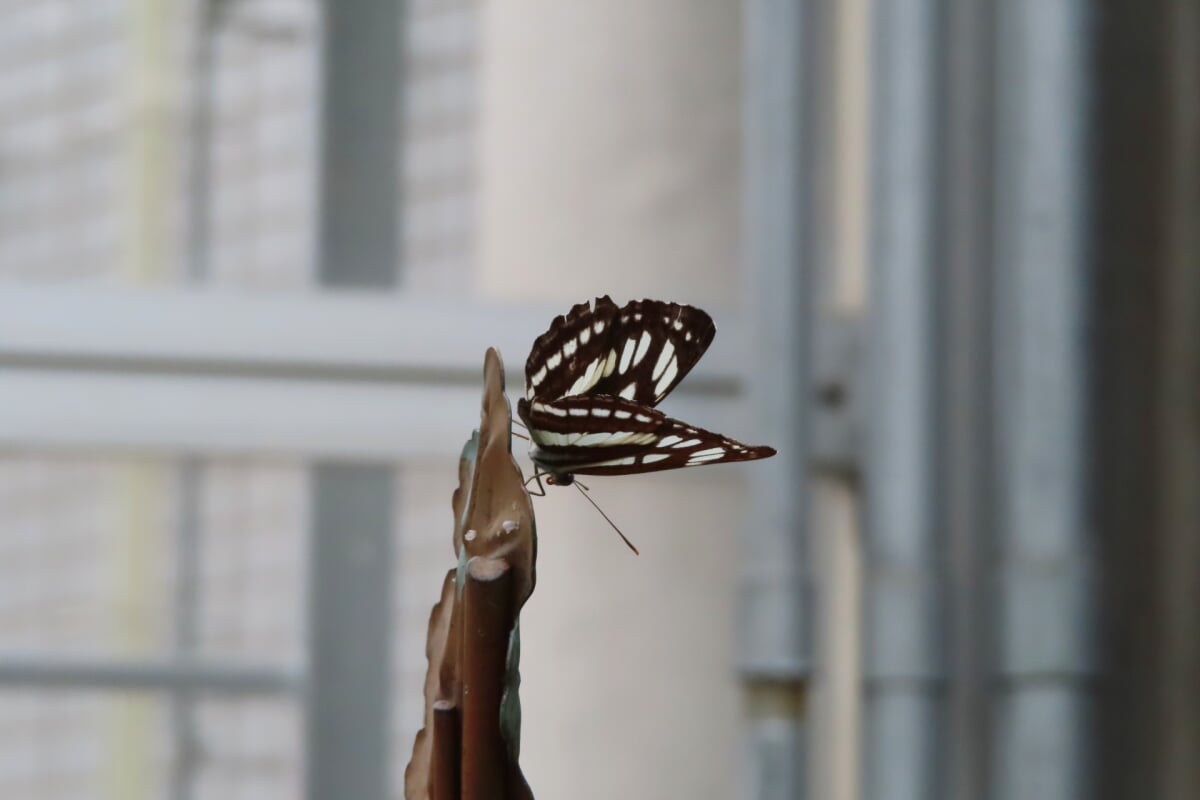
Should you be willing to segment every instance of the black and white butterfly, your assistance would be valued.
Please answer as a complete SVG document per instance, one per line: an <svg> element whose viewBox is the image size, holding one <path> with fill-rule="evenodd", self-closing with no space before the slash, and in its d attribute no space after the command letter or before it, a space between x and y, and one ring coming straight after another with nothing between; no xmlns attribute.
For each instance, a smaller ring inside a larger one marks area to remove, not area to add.
<svg viewBox="0 0 1200 800"><path fill-rule="evenodd" d="M518 412L529 431L535 474L546 473L551 485L573 484L575 475L620 475L765 458L776 454L772 447L748 445L669 417L655 408L697 363L715 337L716 327L708 314L694 306L650 300L634 301L620 308L608 296L574 306L566 316L558 316L534 343L526 365L527 394L518 403Z"/></svg>

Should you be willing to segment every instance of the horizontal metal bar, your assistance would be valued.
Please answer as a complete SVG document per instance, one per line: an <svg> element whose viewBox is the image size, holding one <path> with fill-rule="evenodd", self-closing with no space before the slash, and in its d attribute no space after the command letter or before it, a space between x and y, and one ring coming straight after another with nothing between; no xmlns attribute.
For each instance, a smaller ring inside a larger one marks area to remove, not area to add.
<svg viewBox="0 0 1200 800"><path fill-rule="evenodd" d="M490 344L509 353L510 397L522 391L524 357L532 341L562 310L424 302L400 295L312 295L256 297L210 292L56 289L0 289L0 449L23 449L215 455L249 454L281 457L386 460L443 456L458 451L464 431L477 423L483 353ZM737 431L749 415L740 397L744 366L738 352L745 341L737 320L720 320L722 335L665 410L702 427Z"/></svg>
<svg viewBox="0 0 1200 800"><path fill-rule="evenodd" d="M327 381L282 382L266 380L53 372L9 369L0 371L0 449L217 456L248 454L299 459L322 457L384 461L457 455L464 434L479 423L480 391L476 386L347 384ZM739 431L737 405L721 398L694 396L670 400L669 412L693 423L718 430Z"/></svg>
<svg viewBox="0 0 1200 800"><path fill-rule="evenodd" d="M0 366L189 374L200 376L247 376L325 380L476 384L486 348L494 345L510 358L510 370L521 369L532 342L564 308L439 301L397 293L328 291L305 294L246 295L227 291L0 287ZM745 339L740 322L734 315L714 312L721 334L681 389L685 393L733 394L742 378Z"/></svg>
<svg viewBox="0 0 1200 800"><path fill-rule="evenodd" d="M304 685L300 671L275 666L247 665L235 666L195 661L160 660L78 659L9 653L0 655L0 690L16 688L207 692L220 694L297 695Z"/></svg>

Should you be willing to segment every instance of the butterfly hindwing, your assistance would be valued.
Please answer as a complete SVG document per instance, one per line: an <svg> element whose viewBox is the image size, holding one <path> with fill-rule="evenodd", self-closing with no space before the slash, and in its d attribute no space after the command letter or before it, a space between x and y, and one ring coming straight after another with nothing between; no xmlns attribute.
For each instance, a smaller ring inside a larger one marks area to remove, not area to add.
<svg viewBox="0 0 1200 800"><path fill-rule="evenodd" d="M643 406L655 406L677 385L701 357L715 336L715 325L707 313L692 306L651 300L634 301L619 309L606 295L589 304L578 304L565 316L556 317L549 330L535 341L526 365L527 398L545 401L580 395L613 395Z"/></svg>
<svg viewBox="0 0 1200 800"><path fill-rule="evenodd" d="M619 475L763 458L775 454L773 448L748 446L722 435L692 426L628 399L606 395L566 397L551 401L521 399L518 404L518 412L529 428L535 449L533 459L545 470L556 474Z"/></svg>

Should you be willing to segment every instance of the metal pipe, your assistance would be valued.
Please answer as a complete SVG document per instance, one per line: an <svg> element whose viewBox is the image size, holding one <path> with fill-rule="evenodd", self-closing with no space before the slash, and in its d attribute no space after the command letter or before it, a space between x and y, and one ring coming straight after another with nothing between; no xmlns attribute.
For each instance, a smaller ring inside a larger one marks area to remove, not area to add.
<svg viewBox="0 0 1200 800"><path fill-rule="evenodd" d="M295 695L305 683L300 673L272 666L247 665L237 666L188 660L140 660L66 659L16 653L0 654L0 688L20 688L178 692L182 691L225 694L262 695Z"/></svg>
<svg viewBox="0 0 1200 800"><path fill-rule="evenodd" d="M944 6L941 40L945 130L939 242L942 249L936 283L940 287L937 356L940 373L940 460L938 474L941 515L939 520L948 566L945 619L947 646L947 757L942 759L947 798L983 798L987 796L990 744L989 710L992 592L980 587L989 587L994 523L993 380L992 262L993 194L980 188L993 186L994 35L991 0L961 0Z"/></svg>
<svg viewBox="0 0 1200 800"><path fill-rule="evenodd" d="M807 203L808 138L805 131L814 83L808 69L810 54L806 44L811 4L772 0L750 0L746 8L745 149L745 240L754 309L753 334L761 360L749 385L749 403L780 452L770 469L756 470L750 484L755 521L748 529L741 586L740 639L741 665L748 709L749 796L760 798L804 798L807 781L806 704L804 700L812 667L809 601L809 557L805 541L809 507L806 490L808 453L803 425L808 399L808 339L805 326L811 321L804 252Z"/></svg>
<svg viewBox="0 0 1200 800"><path fill-rule="evenodd" d="M306 683L306 796L314 800L335 797L381 800L388 796L391 704L393 531L395 472L386 466L318 462L310 471L311 516L309 541L308 640L308 679Z"/></svg>
<svg viewBox="0 0 1200 800"><path fill-rule="evenodd" d="M193 38L193 58L191 66L191 123L189 128L188 199L187 241L184 257L184 268L186 280L200 285L210 277L212 233L212 167L215 90L215 38L224 0L201 0L197 8Z"/></svg>
<svg viewBox="0 0 1200 800"><path fill-rule="evenodd" d="M401 3L372 0L325 0L323 50L321 56L322 89L320 123L318 277L321 285L362 289L388 289L397 285L400 217L399 181L401 56Z"/></svg>
<svg viewBox="0 0 1200 800"><path fill-rule="evenodd" d="M995 672L998 689L993 699L994 745L991 796L997 800L1065 800L1095 795L1089 783L1089 721L1094 705L1095 645L1094 569L1086 516L1088 447L1085 435L1088 372L1086 338L1087 137L1089 21L1084 0L1022 0L1000 6L997 30L996 253L996 379L998 478L995 584L999 594Z"/></svg>
<svg viewBox="0 0 1200 800"><path fill-rule="evenodd" d="M863 671L863 797L869 800L934 800L941 796L938 761L945 739L943 728L944 688L942 602L943 567L937 539L933 480L935 460L935 360L932 352L936 288L933 279L936 194L936 3L931 0L902 0L873 4L871 253L866 440L863 468L865 476Z"/></svg>

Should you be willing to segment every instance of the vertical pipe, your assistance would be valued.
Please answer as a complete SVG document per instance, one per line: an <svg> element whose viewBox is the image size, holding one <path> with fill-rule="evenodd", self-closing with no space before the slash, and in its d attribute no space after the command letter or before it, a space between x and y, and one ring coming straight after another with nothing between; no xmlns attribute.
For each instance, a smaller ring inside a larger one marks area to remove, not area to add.
<svg viewBox="0 0 1200 800"><path fill-rule="evenodd" d="M942 795L937 759L944 750L943 713L944 700L941 549L937 540L934 507L935 360L932 353L936 291L933 279L936 178L933 155L937 144L935 70L937 18L934 0L900 0L874 4L870 307L868 345L867 435L864 460L865 498L863 670L864 694L863 797L867 800L935 800Z"/></svg>
<svg viewBox="0 0 1200 800"><path fill-rule="evenodd" d="M1088 761L1095 649L1092 551L1086 528L1086 308L1088 288L1085 266L1087 121L1087 4L1079 0L1021 0L1000 5L997 50L996 377L999 489L995 579L998 590L994 762L991 796L997 800L1066 800L1094 796Z"/></svg>
<svg viewBox="0 0 1200 800"><path fill-rule="evenodd" d="M307 760L306 791L309 798L349 797L378 800L390 795L390 725L392 524L395 471L391 466L318 464L311 471L313 518L310 534L309 679L306 713ZM399 107L402 3L371 0L327 0L322 4L323 29L318 220L318 283L328 287L386 290L397 285L399 241Z"/></svg>
<svg viewBox="0 0 1200 800"><path fill-rule="evenodd" d="M401 3L373 0L327 0L323 5L322 95L319 178L319 280L324 285L360 288L391 288L397 283L399 242L399 145Z"/></svg>
<svg viewBox="0 0 1200 800"><path fill-rule="evenodd" d="M175 549L174 643L176 657L188 660L195 656L199 643L199 613L201 598L201 513L202 467L199 460L188 458L176 470L178 491L177 538ZM170 797L174 800L189 800L195 796L195 779L200 760L202 745L195 715L195 695L192 691L180 690L171 695L171 724L173 757L170 770Z"/></svg>
<svg viewBox="0 0 1200 800"><path fill-rule="evenodd" d="M1170 63L1171 171L1167 201L1172 207L1168 227L1170 262L1165 280L1166 311L1162 403L1158 413L1163 421L1160 474L1165 476L1164 496L1165 536L1171 547L1161 550L1163 583L1159 589L1160 607L1165 609L1160 659L1163 666L1157 694L1161 720L1158 740L1164 743L1161 770L1162 797L1172 800L1200 797L1200 656L1200 416L1196 412L1196 392L1200 382L1200 234L1200 7L1188 0L1170 0L1168 18Z"/></svg>
<svg viewBox="0 0 1200 800"><path fill-rule="evenodd" d="M747 535L741 590L741 665L748 715L749 796L764 800L804 798L807 779L806 692L811 669L808 558L805 541L808 507L806 487L807 445L802 422L807 415L809 297L804 232L807 226L808 139L805 133L812 81L806 44L808 16L813 4L774 0L749 0L746 11L745 136L745 253L752 282L753 334L761 358L750 382L750 402L765 430L770 431L780 453L769 469L757 469L751 484L751 505L756 515Z"/></svg>
<svg viewBox="0 0 1200 800"><path fill-rule="evenodd" d="M981 188L993 185L994 26L991 0L958 0L945 4L938 73L943 76L945 151L938 243L942 249L936 281L940 290L937 341L941 373L939 495L942 499L939 518L948 565L946 590L947 746L942 762L948 798L986 798L990 748L989 708L992 593L990 587L994 486L992 359L992 273L993 197Z"/></svg>
<svg viewBox="0 0 1200 800"><path fill-rule="evenodd" d="M311 494L313 506L310 556L306 797L316 800L341 797L382 800L390 795L390 712L392 605L391 600L393 481L391 471L377 466L322 464L313 469Z"/></svg>
<svg viewBox="0 0 1200 800"><path fill-rule="evenodd" d="M184 257L185 278L198 285L208 279L211 270L213 121L215 108L215 41L222 12L226 8L225 0L200 0L194 21L190 108L187 242Z"/></svg>

